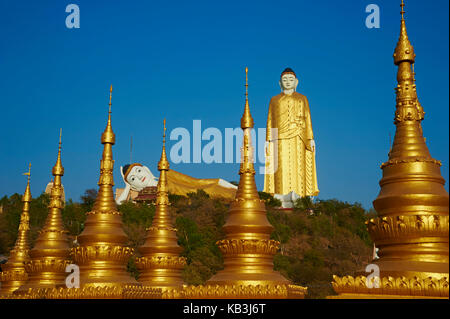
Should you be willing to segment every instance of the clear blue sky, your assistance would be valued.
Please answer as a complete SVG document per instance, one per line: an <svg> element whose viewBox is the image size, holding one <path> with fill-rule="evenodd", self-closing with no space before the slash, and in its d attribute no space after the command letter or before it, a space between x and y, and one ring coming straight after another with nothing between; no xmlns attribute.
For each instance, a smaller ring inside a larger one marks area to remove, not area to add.
<svg viewBox="0 0 450 319"><path fill-rule="evenodd" d="M113 1L61 0L23 1L0 0L0 196L24 192L27 163L32 162L32 195L39 196L51 178L51 169L56 159L59 128L63 128L63 164L65 168L64 184L67 198L78 200L85 189L97 187L101 154L100 136L105 127L110 83L114 84L113 103L113 128L117 136L114 148L116 186L123 186L118 167L129 162L130 136L133 135L133 160L147 164L155 175L161 149L162 119L166 117L169 131L177 126L192 129L192 120L200 119L204 128L217 127L223 132L226 127L239 127L244 103L244 67L249 66L250 88L250 104L256 127L265 127L269 99L280 92L277 82L281 71L287 67L293 68L301 80L297 90L309 98L317 149L317 163L320 198L359 202L369 209L379 190L380 164L388 158L389 134L396 132L393 123L395 103L396 70L392 56L399 35L400 15L399 0L306 1ZM442 161L442 175L449 181L449 39L448 0L406 0L407 31L415 49L418 95L427 115L422 127L432 156ZM178 164L171 167L196 177L238 180L238 164ZM365 7L372 2L381 8L381 29L365 28ZM81 14L81 29L65 28L66 6L71 3L79 4ZM259 189L263 187L263 177L259 174L256 178Z"/></svg>

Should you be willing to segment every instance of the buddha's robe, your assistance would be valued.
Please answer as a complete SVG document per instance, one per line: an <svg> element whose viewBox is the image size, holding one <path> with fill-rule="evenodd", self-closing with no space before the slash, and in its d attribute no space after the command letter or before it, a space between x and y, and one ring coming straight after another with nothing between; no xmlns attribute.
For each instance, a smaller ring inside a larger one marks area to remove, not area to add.
<svg viewBox="0 0 450 319"><path fill-rule="evenodd" d="M293 191L302 197L307 196L317 196L319 192L317 181L316 167L315 162L315 151L313 152L310 146L310 141L314 138L313 134L309 104L306 96L296 92L289 95L282 93L272 98L270 102L267 124L267 134L266 139L269 143L266 154L265 180L264 185L264 192L275 194L287 194Z"/></svg>

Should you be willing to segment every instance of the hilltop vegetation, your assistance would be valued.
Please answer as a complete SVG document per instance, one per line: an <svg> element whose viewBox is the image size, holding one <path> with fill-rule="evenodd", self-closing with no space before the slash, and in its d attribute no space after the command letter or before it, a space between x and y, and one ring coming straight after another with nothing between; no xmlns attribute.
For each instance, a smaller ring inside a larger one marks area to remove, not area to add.
<svg viewBox="0 0 450 319"><path fill-rule="evenodd" d="M275 209L280 203L270 195L261 192L260 197L266 201L267 216L274 228L271 238L281 242L280 250L274 257L274 268L296 284L308 287L308 298L322 298L334 294L331 284L333 274L342 275L353 274L371 260L372 244L364 222L373 215L374 211L367 211L359 204L351 204L335 200L319 200L314 202L309 198L299 199L292 211ZM223 259L220 251L214 243L224 237L223 228L229 207L229 200L210 198L203 190L186 196L170 195L173 222L178 230L179 243L183 248L182 255L186 257L188 262L183 274L185 282L189 284L202 284L223 267ZM150 226L155 212L154 205L142 205L129 202L120 206L125 231L129 238L128 244L136 249L145 242L146 228ZM10 197L3 197L0 201L3 211L0 215L0 255L8 255L15 242L22 206L21 195L15 194ZM86 212L92 208L96 194L96 190L87 190L79 202L67 201L62 213L65 226L72 240L83 231ZM30 236L32 245L45 221L49 199L48 195L43 194L31 202L30 226ZM135 277L139 275L132 258L127 266L129 270Z"/></svg>

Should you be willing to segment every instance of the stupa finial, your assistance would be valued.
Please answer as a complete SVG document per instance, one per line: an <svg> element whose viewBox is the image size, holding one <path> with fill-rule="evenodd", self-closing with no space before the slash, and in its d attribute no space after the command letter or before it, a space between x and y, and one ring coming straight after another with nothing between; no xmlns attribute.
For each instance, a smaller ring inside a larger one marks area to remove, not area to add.
<svg viewBox="0 0 450 319"><path fill-rule="evenodd" d="M158 170L161 171L168 171L170 166L169 162L167 158L166 150L165 146L166 140L166 119L164 119L163 122L163 143L161 156L160 160L158 164ZM164 176L165 178L165 173Z"/></svg>
<svg viewBox="0 0 450 319"><path fill-rule="evenodd" d="M405 7L404 0L401 0L401 6L400 4L401 8L401 12L402 20L404 20L404 12L405 14L404 7Z"/></svg>
<svg viewBox="0 0 450 319"><path fill-rule="evenodd" d="M109 107L107 125L104 132L103 132L101 140L102 144L108 143L112 145L116 144L115 143L115 135L112 129L111 119L111 115L112 111L111 112L112 100L112 92L113 88L111 84L110 90L109 103Z"/></svg>
<svg viewBox="0 0 450 319"><path fill-rule="evenodd" d="M247 128L253 128L254 126L254 122L250 112L249 104L248 99L248 67L245 68L246 75L246 79L245 88L246 88L245 95L245 106L244 113L241 119L241 127L244 131Z"/></svg>
<svg viewBox="0 0 450 319"><path fill-rule="evenodd" d="M29 168L28 172L22 174L26 176L27 176L27 184L26 189L23 196L22 201L25 202L31 202L30 182L31 174L31 163L29 163Z"/></svg>
<svg viewBox="0 0 450 319"><path fill-rule="evenodd" d="M59 141L58 151L57 160L55 165L53 168L52 172L53 176L60 176L60 177L64 175L64 169L62 165L61 159L62 133L62 128L60 128L60 132ZM57 183L58 182L60 186L61 179L59 178L55 178L55 183Z"/></svg>
<svg viewBox="0 0 450 319"><path fill-rule="evenodd" d="M401 27L399 39L396 47L394 53L394 63L397 65L404 61L410 62L411 64L415 62L415 56L414 49L412 45L409 40L406 27L406 23L404 17L404 12L405 14L404 8L405 4L402 0L401 7L402 8L401 13Z"/></svg>

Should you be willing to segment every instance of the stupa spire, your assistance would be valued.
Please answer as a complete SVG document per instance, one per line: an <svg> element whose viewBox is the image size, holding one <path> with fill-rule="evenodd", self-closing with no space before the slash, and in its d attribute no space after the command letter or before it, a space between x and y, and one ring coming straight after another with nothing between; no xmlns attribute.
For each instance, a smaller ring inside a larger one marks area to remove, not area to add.
<svg viewBox="0 0 450 319"><path fill-rule="evenodd" d="M247 128L253 128L254 126L254 122L250 112L250 110L248 98L248 67L245 68L246 75L246 79L245 88L246 88L245 93L245 102L244 113L241 119L241 127L244 131Z"/></svg>
<svg viewBox="0 0 450 319"><path fill-rule="evenodd" d="M405 4L402 0L401 7L402 8L401 13L402 17L401 18L400 34L398 42L394 52L394 63L398 66L401 62L408 61L414 64L415 56L414 49L408 37L406 26L406 23L404 17L404 12L405 14L404 8Z"/></svg>
<svg viewBox="0 0 450 319"><path fill-rule="evenodd" d="M176 230L173 226L170 210L170 205L168 196L167 175L170 166L166 154L165 143L166 121L164 118L163 125L163 142L161 158L158 164L158 169L160 172L160 176L157 187L156 209L152 224L148 231L144 245L139 248L142 257L137 259L136 263L138 268L141 272L139 280L143 285L158 288L168 289L169 288L179 288L183 285L182 272L187 260L183 257L178 257L182 250L177 241Z"/></svg>
<svg viewBox="0 0 450 319"><path fill-rule="evenodd" d="M61 179L64 174L64 170L61 159L61 147L62 129L60 129L58 152L56 162L52 169L53 180L50 196L49 210L45 224L38 237L33 248L30 252L30 260L24 264L28 275L28 282L17 291L19 293L25 292L34 293L29 289L50 288L64 287L65 283L65 279L67 275L65 271L67 265L71 263L69 258L70 248L67 233L64 228L61 212L64 205L62 199L63 189Z"/></svg>
<svg viewBox="0 0 450 319"><path fill-rule="evenodd" d="M80 266L80 283L82 287L89 288L116 289L118 291L127 285L134 285L139 284L130 275L126 269L127 264L134 251L132 248L126 246L128 239L123 229L121 214L117 209L112 188L114 184L113 179L113 172L114 164L112 150L112 146L115 142L115 136L112 129L111 120L111 107L112 87L111 85L109 108L107 125L101 137L101 142L103 145L103 153L100 167L99 190L92 211L88 212L84 230L78 237L79 246L72 249L72 255L76 264ZM99 295L103 294L99 291Z"/></svg>
<svg viewBox="0 0 450 319"><path fill-rule="evenodd" d="M17 238L14 247L11 251L7 262L2 266L3 272L0 273L0 280L1 284L0 295L10 295L26 282L28 276L24 265L29 259L29 231L30 227L29 222L30 205L32 198L30 188L31 168L31 164L30 162L28 172L23 174L27 176L27 183L23 198L22 196L23 207L20 219Z"/></svg>

